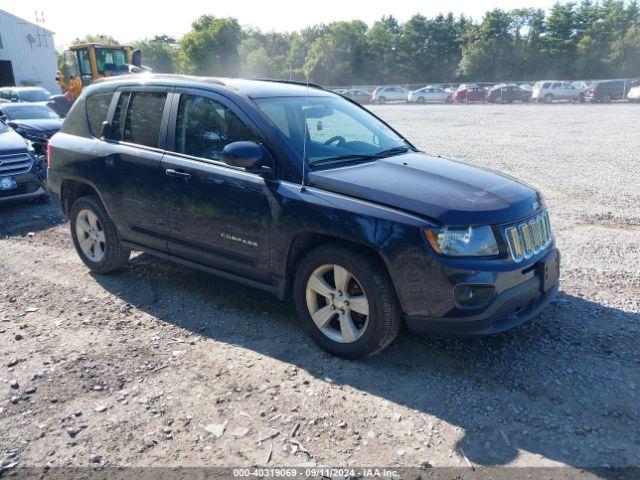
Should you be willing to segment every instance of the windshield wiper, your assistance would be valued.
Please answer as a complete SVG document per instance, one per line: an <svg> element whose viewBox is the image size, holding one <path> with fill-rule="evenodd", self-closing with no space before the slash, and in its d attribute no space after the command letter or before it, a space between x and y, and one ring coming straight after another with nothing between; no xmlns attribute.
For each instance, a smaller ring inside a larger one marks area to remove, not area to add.
<svg viewBox="0 0 640 480"><path fill-rule="evenodd" d="M387 157L396 154L406 153L410 148L405 146L401 146L399 147L395 147L371 154L345 154L321 159L309 162L309 165L325 165L335 163L342 163L350 161L355 161L368 160Z"/></svg>

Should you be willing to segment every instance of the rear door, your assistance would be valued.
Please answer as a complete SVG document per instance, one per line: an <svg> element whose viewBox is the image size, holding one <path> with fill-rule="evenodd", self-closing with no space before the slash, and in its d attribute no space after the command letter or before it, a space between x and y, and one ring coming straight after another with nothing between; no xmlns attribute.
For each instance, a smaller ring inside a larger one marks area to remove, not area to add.
<svg viewBox="0 0 640 480"><path fill-rule="evenodd" d="M170 105L171 93L169 88L136 88L134 89L121 89L116 92L116 97L112 103L110 115L112 125L110 139L103 147L109 184L110 202L115 211L113 216L119 220L123 238L157 250L166 251L165 229L162 211L162 186L165 179L161 164L166 136L166 127Z"/></svg>
<svg viewBox="0 0 640 480"><path fill-rule="evenodd" d="M169 251L172 255L263 282L269 279L269 246L272 221L272 207L275 203L268 181L260 175L227 165L220 160L220 154L226 144L237 141L252 141L262 143L258 130L243 112L225 97L212 92L203 92L199 90L182 89L176 91L173 101L168 137L168 151L162 162L162 174L165 178L164 197Z"/></svg>

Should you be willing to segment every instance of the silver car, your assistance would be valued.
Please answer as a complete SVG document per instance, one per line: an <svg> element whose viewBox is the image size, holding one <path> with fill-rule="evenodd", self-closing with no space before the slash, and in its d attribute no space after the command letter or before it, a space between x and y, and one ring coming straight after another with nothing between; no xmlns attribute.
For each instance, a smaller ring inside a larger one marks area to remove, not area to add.
<svg viewBox="0 0 640 480"><path fill-rule="evenodd" d="M439 86L432 86L430 85L425 87L409 92L406 99L408 103L452 103L452 93Z"/></svg>

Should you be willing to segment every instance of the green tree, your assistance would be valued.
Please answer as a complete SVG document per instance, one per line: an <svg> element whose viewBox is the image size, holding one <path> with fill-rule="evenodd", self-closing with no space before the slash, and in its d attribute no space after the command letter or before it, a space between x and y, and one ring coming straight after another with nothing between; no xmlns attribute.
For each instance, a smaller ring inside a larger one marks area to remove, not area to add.
<svg viewBox="0 0 640 480"><path fill-rule="evenodd" d="M239 68L239 59L238 50L242 37L242 29L235 18L219 18L209 15L204 15L192 23L192 30L183 36L179 43L180 47L180 67L185 73L220 76L230 76L237 75Z"/></svg>
<svg viewBox="0 0 640 480"><path fill-rule="evenodd" d="M134 48L141 50L142 57L144 65L150 67L153 71L163 73L173 73L176 71L177 53L177 43L174 38L164 35L156 36L149 39L145 39L134 42Z"/></svg>

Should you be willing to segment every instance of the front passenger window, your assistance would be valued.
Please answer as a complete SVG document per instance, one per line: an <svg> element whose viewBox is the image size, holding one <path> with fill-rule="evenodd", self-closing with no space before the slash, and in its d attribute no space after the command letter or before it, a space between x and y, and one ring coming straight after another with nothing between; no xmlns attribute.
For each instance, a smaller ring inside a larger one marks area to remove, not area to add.
<svg viewBox="0 0 640 480"><path fill-rule="evenodd" d="M249 141L260 142L256 135L228 108L222 104L210 98L190 95L181 95L177 114L175 152L201 158L219 161L222 150L227 144L238 141Z"/></svg>

